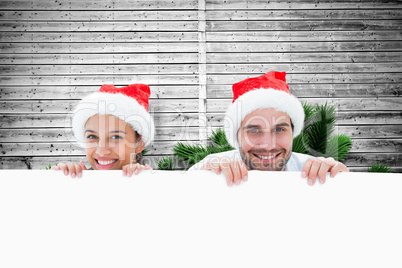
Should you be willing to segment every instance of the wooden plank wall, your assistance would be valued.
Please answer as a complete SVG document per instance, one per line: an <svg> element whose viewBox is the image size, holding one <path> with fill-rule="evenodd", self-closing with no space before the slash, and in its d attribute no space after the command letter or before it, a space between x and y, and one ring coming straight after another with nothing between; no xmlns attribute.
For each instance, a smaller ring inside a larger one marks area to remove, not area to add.
<svg viewBox="0 0 402 268"><path fill-rule="evenodd" d="M280 1L201 0L115 1L34 1L0 1L0 92L0 153L1 168L30 168L39 169L50 163L69 160L77 161L84 158L84 152L71 142L70 111L83 96L98 89L102 84L111 83L121 86L133 83L148 83L152 92L150 109L157 126L156 139L148 154L152 164L162 156L171 154L171 148L179 141L203 143L211 130L222 125L223 114L232 99L231 84L246 78L262 74L270 70L286 71L292 92L305 102L336 104L338 113L338 132L350 135L355 143L346 163L353 171L363 171L375 161L387 162L396 172L402 172L402 103L401 99L402 61L402 5L400 1L323 1L303 0L290 2Z"/></svg>

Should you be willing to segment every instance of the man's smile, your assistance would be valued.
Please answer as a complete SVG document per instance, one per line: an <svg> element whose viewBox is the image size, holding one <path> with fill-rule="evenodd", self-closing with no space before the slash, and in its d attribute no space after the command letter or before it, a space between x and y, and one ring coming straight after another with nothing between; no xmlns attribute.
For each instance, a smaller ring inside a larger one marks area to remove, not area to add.
<svg viewBox="0 0 402 268"><path fill-rule="evenodd" d="M276 154L262 155L264 154L255 154L253 153L254 156L262 160L271 160L276 158L282 153L280 152Z"/></svg>

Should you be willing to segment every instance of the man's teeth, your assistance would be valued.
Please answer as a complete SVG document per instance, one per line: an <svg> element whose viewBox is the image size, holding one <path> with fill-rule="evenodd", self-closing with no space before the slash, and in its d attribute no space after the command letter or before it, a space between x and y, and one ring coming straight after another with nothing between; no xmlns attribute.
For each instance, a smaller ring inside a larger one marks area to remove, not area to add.
<svg viewBox="0 0 402 268"><path fill-rule="evenodd" d="M262 159L265 160L272 159L276 157L276 155L268 156L256 155L257 157Z"/></svg>
<svg viewBox="0 0 402 268"><path fill-rule="evenodd" d="M114 163L114 162L118 160L104 161L102 161L98 160L98 163L101 165L106 165Z"/></svg>

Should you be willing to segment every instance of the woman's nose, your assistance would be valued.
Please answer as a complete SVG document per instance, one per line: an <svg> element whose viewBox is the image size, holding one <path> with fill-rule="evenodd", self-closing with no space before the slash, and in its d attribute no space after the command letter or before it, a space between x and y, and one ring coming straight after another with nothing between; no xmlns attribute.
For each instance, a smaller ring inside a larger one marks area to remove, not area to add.
<svg viewBox="0 0 402 268"><path fill-rule="evenodd" d="M98 144L97 148L96 153L101 156L104 155L110 154L111 151L109 147L109 144L105 141L100 140L100 142Z"/></svg>

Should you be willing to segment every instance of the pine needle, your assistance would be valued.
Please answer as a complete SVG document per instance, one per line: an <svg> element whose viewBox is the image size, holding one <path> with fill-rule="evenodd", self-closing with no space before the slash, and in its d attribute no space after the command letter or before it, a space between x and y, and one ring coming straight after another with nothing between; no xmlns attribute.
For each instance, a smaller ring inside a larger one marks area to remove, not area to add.
<svg viewBox="0 0 402 268"><path fill-rule="evenodd" d="M324 155L324 157L331 157L338 161L344 161L346 156L349 152L352 147L352 140L347 136L343 134L339 135L336 135L331 137L328 143L327 149Z"/></svg>
<svg viewBox="0 0 402 268"><path fill-rule="evenodd" d="M212 131L212 136L208 139L213 142L215 145L224 147L226 146L230 146L230 145L226 137L224 130L221 128L217 128L216 131ZM232 149L234 149L233 146Z"/></svg>
<svg viewBox="0 0 402 268"><path fill-rule="evenodd" d="M309 144L310 150L317 152L321 154L325 154L328 142L330 137L334 130L335 126L336 117L335 116L335 106L328 106L326 102L325 105L320 106L316 105L316 113L312 117L313 121L306 131Z"/></svg>
<svg viewBox="0 0 402 268"><path fill-rule="evenodd" d="M159 160L157 164L158 166L158 170L175 170L174 165L173 157L169 156L168 157L164 157Z"/></svg>
<svg viewBox="0 0 402 268"><path fill-rule="evenodd" d="M392 170L387 164L375 163L369 168L368 168L367 172L380 173L391 173L392 171Z"/></svg>

